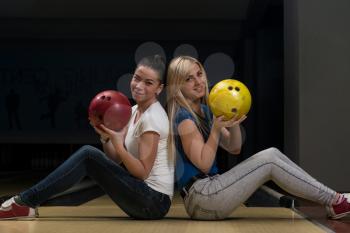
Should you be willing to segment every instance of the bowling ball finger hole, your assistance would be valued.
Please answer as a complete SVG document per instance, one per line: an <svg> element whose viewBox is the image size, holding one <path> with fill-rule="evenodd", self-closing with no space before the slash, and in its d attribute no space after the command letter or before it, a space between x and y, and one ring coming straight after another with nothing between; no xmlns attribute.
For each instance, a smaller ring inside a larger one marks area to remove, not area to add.
<svg viewBox="0 0 350 233"><path fill-rule="evenodd" d="M232 91L230 90L233 90L233 88L234 87L230 86L229 85L228 90Z"/></svg>
<svg viewBox="0 0 350 233"><path fill-rule="evenodd" d="M101 122L102 121L103 117L100 115L99 114L98 118Z"/></svg>
<svg viewBox="0 0 350 233"><path fill-rule="evenodd" d="M101 96L101 99L105 99L106 98L103 94L103 96Z"/></svg>
<svg viewBox="0 0 350 233"><path fill-rule="evenodd" d="M111 97L109 95L107 98L107 101L110 101L111 99Z"/></svg>
<svg viewBox="0 0 350 233"><path fill-rule="evenodd" d="M240 88L239 87L235 87L236 92L237 91L240 91Z"/></svg>
<svg viewBox="0 0 350 233"><path fill-rule="evenodd" d="M237 113L237 109L236 108L232 108L231 111L231 112L236 113Z"/></svg>

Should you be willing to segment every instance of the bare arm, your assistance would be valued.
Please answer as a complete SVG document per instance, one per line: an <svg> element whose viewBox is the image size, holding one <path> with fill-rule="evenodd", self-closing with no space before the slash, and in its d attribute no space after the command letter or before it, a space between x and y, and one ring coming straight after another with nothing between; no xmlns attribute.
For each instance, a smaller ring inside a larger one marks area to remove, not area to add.
<svg viewBox="0 0 350 233"><path fill-rule="evenodd" d="M216 153L218 147L220 134L220 128L212 127L208 140L205 143L202 135L199 131L195 124L192 120L187 119L183 121L179 124L178 129L184 151L189 160L199 169L204 173L208 173L215 159Z"/></svg>
<svg viewBox="0 0 350 233"><path fill-rule="evenodd" d="M138 143L139 150L138 151L140 157L137 159L126 150L123 144L117 143L113 143L115 149L119 155L123 163L130 173L134 176L140 179L144 180L148 178L151 170L154 164L155 159L157 154L159 139L159 135L155 132L147 132L142 134Z"/></svg>
<svg viewBox="0 0 350 233"><path fill-rule="evenodd" d="M121 161L120 157L117 153L113 145L109 139L108 142L102 144L103 146L103 150L108 157L117 163L121 163Z"/></svg>
<svg viewBox="0 0 350 233"><path fill-rule="evenodd" d="M242 116L240 119L236 120L234 119L229 121L233 124L228 125L230 126L228 127L223 127L221 131L220 146L230 153L233 154L239 154L241 150L242 144L242 137L240 127L240 123L246 119L246 116Z"/></svg>
<svg viewBox="0 0 350 233"><path fill-rule="evenodd" d="M112 143L109 137L110 137L108 134L99 128L95 126L93 126L95 130L100 136L100 140L101 140L103 146L103 150L106 155L111 159L117 163L121 163L121 160ZM125 129L122 133L122 137L125 138L126 133ZM106 143L103 143L102 141L106 141Z"/></svg>
<svg viewBox="0 0 350 233"><path fill-rule="evenodd" d="M199 169L204 173L208 173L213 163L214 163L219 142L223 145L224 149L226 146L229 152L239 153L241 146L242 142L240 129L239 124L246 118L245 116L239 119L240 120L233 119L226 121L224 120L223 115L219 117L214 119L209 136L207 141L205 143L203 136L199 131L196 125L192 120L188 119L182 121L178 126L178 130L181 140L184 151L189 160Z"/></svg>
<svg viewBox="0 0 350 233"><path fill-rule="evenodd" d="M157 153L159 140L159 134L153 131L148 131L144 133L139 137L138 144L138 150L139 158L135 158L133 155L128 152L124 146L124 142L126 131L124 128L121 132L116 132L105 127L106 126L101 125L101 127L106 134L109 135L110 141L114 150L129 172L134 176L142 180L147 179L154 164Z"/></svg>

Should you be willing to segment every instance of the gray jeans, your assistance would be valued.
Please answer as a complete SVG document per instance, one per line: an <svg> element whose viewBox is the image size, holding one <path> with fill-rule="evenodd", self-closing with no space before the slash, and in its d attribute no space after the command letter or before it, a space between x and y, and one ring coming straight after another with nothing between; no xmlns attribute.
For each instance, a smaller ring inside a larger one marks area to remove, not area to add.
<svg viewBox="0 0 350 233"><path fill-rule="evenodd" d="M330 204L335 197L336 192L322 184L308 174L277 149L275 148L270 148L257 153L225 173L202 179L195 182L190 189L184 199L185 208L190 217L194 219L211 220L218 219L222 219L230 215L237 207L251 196L253 192L266 182L271 180L288 192L294 195L325 205Z"/></svg>

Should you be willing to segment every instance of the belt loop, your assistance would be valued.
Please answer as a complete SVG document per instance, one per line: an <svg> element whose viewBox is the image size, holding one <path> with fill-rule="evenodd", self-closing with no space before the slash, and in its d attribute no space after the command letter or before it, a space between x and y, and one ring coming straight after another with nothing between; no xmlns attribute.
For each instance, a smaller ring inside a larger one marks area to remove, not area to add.
<svg viewBox="0 0 350 233"><path fill-rule="evenodd" d="M187 192L186 187L183 187L182 189L184 196L184 197L188 195L188 190Z"/></svg>

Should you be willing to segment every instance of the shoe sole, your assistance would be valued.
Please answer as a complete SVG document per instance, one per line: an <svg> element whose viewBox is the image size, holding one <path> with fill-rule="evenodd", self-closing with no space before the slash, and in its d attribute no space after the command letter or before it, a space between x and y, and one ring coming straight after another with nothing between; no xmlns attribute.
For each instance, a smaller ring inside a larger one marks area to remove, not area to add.
<svg viewBox="0 0 350 233"><path fill-rule="evenodd" d="M35 209L34 211L35 215L33 216L26 216L16 217L4 218L0 218L0 221L14 220L25 221L30 221L34 220L39 217L39 214L38 209Z"/></svg>
<svg viewBox="0 0 350 233"><path fill-rule="evenodd" d="M329 217L334 220L342 218L346 216L350 213L350 211L348 212L346 212L338 215L332 216Z"/></svg>
<svg viewBox="0 0 350 233"><path fill-rule="evenodd" d="M25 221L31 221L36 219L38 217L13 217L9 218L1 218L0 221L14 220Z"/></svg>

